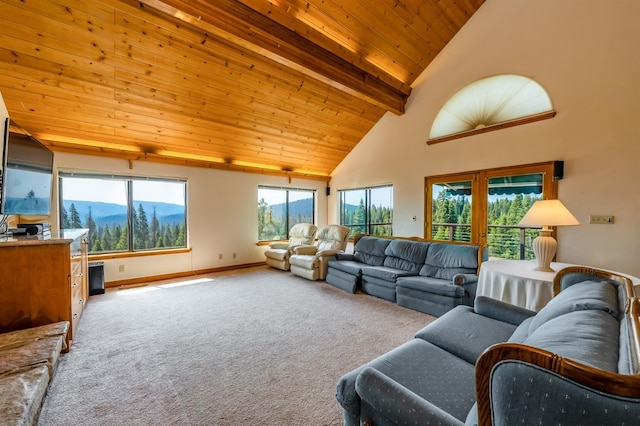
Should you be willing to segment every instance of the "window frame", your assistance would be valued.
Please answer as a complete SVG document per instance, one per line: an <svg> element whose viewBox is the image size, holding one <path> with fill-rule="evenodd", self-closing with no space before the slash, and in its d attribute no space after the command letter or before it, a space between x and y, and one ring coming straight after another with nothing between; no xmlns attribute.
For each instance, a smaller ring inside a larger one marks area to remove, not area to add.
<svg viewBox="0 0 640 426"><path fill-rule="evenodd" d="M58 218L61 229L64 225L63 213L64 209L64 189L63 180L67 178L107 180L120 181L125 183L125 192L127 203L126 209L127 213L127 242L128 246L127 250L114 250L110 251L88 252L92 259L151 255L190 251L188 225L188 183L187 179L181 178L175 178L144 176L121 175L111 174L58 171ZM151 248L135 248L134 241L134 212L137 211L133 197L135 181L144 182L155 181L155 182L178 183L184 185L184 246L159 247Z"/></svg>
<svg viewBox="0 0 640 426"><path fill-rule="evenodd" d="M545 162L488 169L459 173L430 176L425 177L424 238L429 241L442 242L442 240L432 240L432 223L431 219L433 195L431 193L431 189L434 184L467 180L472 180L472 228L470 242L446 241L453 244L476 245L483 247L487 247L488 225L488 183L490 178L541 173L543 177L542 187L543 199L557 199L558 187L558 178L554 177L554 171L555 161Z"/></svg>
<svg viewBox="0 0 640 426"><path fill-rule="evenodd" d="M352 228L356 226L364 226L365 234L372 234L372 227L377 226L388 226L390 231L388 235L393 236L393 230L393 184L344 189L338 190L338 216L340 225L344 226L350 229L349 240L352 240L354 235L351 231ZM348 192L354 192L357 191L364 191L365 205L365 223L363 224L348 225L344 223L345 217L345 211L343 207L344 194ZM391 192L391 221L382 223L371 223L371 191L381 188L390 188Z"/></svg>
<svg viewBox="0 0 640 426"><path fill-rule="evenodd" d="M317 189L290 187L286 187L266 185L258 185L258 198L257 202L259 207L260 200L259 193L260 189L283 191L285 192L285 222L286 238L282 239L260 239L260 229L258 229L258 244L267 244L274 241L285 241L288 237L288 233L292 225L289 224L290 217L289 202L290 204L289 196L289 192L309 192L312 196L312 219L311 223L315 224L316 218L317 201L316 197Z"/></svg>

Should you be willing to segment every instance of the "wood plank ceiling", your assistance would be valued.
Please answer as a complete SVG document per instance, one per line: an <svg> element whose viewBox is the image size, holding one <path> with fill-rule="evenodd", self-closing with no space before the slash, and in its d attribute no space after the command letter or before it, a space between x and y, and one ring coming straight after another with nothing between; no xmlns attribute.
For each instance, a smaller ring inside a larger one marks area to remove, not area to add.
<svg viewBox="0 0 640 426"><path fill-rule="evenodd" d="M12 119L52 150L187 165L327 180L333 170L387 110L402 115L413 82L485 0L155 0L0 0L0 89Z"/></svg>

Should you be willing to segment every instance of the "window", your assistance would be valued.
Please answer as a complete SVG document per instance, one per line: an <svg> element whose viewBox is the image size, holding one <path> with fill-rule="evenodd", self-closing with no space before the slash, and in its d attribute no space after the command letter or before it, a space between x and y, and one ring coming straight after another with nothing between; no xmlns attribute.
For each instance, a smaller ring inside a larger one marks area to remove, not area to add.
<svg viewBox="0 0 640 426"><path fill-rule="evenodd" d="M469 173L430 177L426 177L426 211L425 236L432 241L449 241L489 246L489 256L510 259L534 259L531 243L538 236L538 229L521 227L517 225L536 199L557 199L557 180L553 178L554 162L480 171Z"/></svg>
<svg viewBox="0 0 640 426"><path fill-rule="evenodd" d="M551 118L555 116L550 97L542 86L536 82L526 77L510 74L503 74L481 79L470 84L459 91L450 98L440 110L433 123L427 144L433 144L463 137Z"/></svg>
<svg viewBox="0 0 640 426"><path fill-rule="evenodd" d="M339 191L340 224L350 228L350 238L359 233L379 235L392 235L393 205L393 186L381 186L379 187L374 187Z"/></svg>
<svg viewBox="0 0 640 426"><path fill-rule="evenodd" d="M300 223L315 223L315 190L292 188L280 188L276 187L258 186L258 240L262 241L283 240L288 238L288 232L293 225Z"/></svg>
<svg viewBox="0 0 640 426"><path fill-rule="evenodd" d="M89 228L89 254L96 254L110 252L125 252L186 247L186 182L182 180L174 180L118 176L94 175L83 175L61 172L59 176L60 222L65 229L76 228Z"/></svg>

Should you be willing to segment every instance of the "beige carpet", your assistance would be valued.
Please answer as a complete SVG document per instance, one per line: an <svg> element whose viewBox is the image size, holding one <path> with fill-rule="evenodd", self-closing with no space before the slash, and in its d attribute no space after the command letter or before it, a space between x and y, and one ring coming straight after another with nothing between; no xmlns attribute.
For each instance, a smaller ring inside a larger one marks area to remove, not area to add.
<svg viewBox="0 0 640 426"><path fill-rule="evenodd" d="M278 270L259 267L238 271L188 278L184 280L207 279L190 285L161 286L154 285L136 289L109 291L104 295L91 297L82 318L71 352L62 357L40 415L39 425L341 425L343 411L335 399L335 385L341 375L408 340L434 318L368 295L347 293L322 282L312 282Z"/></svg>

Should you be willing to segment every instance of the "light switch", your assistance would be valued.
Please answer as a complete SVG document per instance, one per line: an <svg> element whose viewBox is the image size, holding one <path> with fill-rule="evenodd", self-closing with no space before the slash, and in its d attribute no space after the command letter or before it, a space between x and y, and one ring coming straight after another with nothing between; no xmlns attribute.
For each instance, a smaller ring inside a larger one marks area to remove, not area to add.
<svg viewBox="0 0 640 426"><path fill-rule="evenodd" d="M614 216L612 215L590 215L589 218L589 223L592 224L614 224Z"/></svg>

